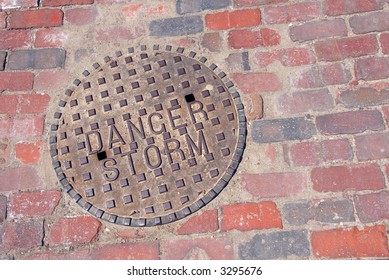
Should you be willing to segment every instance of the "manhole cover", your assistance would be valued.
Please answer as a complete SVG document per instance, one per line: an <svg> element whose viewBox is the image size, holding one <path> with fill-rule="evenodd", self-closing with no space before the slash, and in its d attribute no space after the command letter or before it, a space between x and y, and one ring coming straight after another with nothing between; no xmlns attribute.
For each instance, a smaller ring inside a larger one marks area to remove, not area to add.
<svg viewBox="0 0 389 280"><path fill-rule="evenodd" d="M174 50L169 45L164 49L155 46L150 50L143 46L138 49L131 48L124 52L117 52L114 58L106 57L103 66L95 62L93 71L83 71L83 78L74 82L74 86L66 92L67 97L59 103L60 109L55 115L56 123L52 125L51 152L54 167L63 186L68 192L83 208L99 218L119 224L133 226L150 226L172 222L193 213L211 201L226 185L234 173L242 156L246 134L246 123L242 104L238 94L224 72L217 71L217 66L208 62L205 57L196 58L196 53L180 48Z"/></svg>

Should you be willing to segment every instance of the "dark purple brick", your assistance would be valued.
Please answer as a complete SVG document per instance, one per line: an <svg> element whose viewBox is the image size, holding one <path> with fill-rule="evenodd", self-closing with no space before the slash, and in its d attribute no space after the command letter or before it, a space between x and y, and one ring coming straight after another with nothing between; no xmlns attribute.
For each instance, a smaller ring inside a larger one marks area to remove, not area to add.
<svg viewBox="0 0 389 280"><path fill-rule="evenodd" d="M383 12L367 13L369 14L360 15L356 15L350 18L350 25L354 33L359 34L361 34L373 32L378 32L385 31L389 30L389 12L387 11L381 11Z"/></svg>
<svg viewBox="0 0 389 280"><path fill-rule="evenodd" d="M198 16L187 16L183 17L179 17L163 19L152 20L149 27L151 36L178 36L198 33L203 31L203 21L202 17Z"/></svg>
<svg viewBox="0 0 389 280"><path fill-rule="evenodd" d="M7 209L7 198L5 196L1 195L0 196L0 223L1 223L6 219Z"/></svg>
<svg viewBox="0 0 389 280"><path fill-rule="evenodd" d="M66 51L62 49L54 48L50 49L38 49L20 50L12 51L9 55L8 66L8 70L14 70L37 69L42 69L63 68L65 63Z"/></svg>
<svg viewBox="0 0 389 280"><path fill-rule="evenodd" d="M247 260L278 259L283 259L294 256L301 257L308 257L310 254L310 246L306 230L295 230L297 231L279 232L275 232L267 234L257 234L249 241L239 246L239 255L240 259Z"/></svg>
<svg viewBox="0 0 389 280"><path fill-rule="evenodd" d="M346 199L330 199L332 200L314 201L304 201L294 202L288 203L284 205L283 210L284 216L288 223L292 225L302 225L307 224L310 220L314 221L326 223L331 223L350 222L354 221L354 216L353 205L351 201Z"/></svg>
<svg viewBox="0 0 389 280"><path fill-rule="evenodd" d="M258 143L265 143L285 141L292 140L298 140L309 139L316 134L316 130L315 126L311 121L304 118L291 118L287 119L282 119L266 120L254 121L252 129L253 133L253 140Z"/></svg>
<svg viewBox="0 0 389 280"><path fill-rule="evenodd" d="M3 243L4 247L7 251L17 249L23 249L21 250L28 249L35 247L42 246L44 234L43 225L43 221L28 221L26 222L20 222L10 223L6 224L4 232Z"/></svg>
<svg viewBox="0 0 389 280"><path fill-rule="evenodd" d="M361 195L358 195L354 197L355 202L356 212L361 222L366 223L375 222L381 220L389 219L389 191L382 191L378 193L373 193Z"/></svg>
<svg viewBox="0 0 389 280"><path fill-rule="evenodd" d="M206 10L215 10L225 8L231 5L231 0L211 0L213 1L207 0L177 0L176 5L176 9L178 14L194 13Z"/></svg>
<svg viewBox="0 0 389 280"><path fill-rule="evenodd" d="M5 65L6 57L7 53L4 51L0 51L0 71L3 71L5 69Z"/></svg>

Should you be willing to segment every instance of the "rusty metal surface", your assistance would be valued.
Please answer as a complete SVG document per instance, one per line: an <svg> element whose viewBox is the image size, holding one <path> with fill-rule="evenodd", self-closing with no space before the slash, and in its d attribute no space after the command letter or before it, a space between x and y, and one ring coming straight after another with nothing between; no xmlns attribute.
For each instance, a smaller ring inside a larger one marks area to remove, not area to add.
<svg viewBox="0 0 389 280"><path fill-rule="evenodd" d="M237 168L243 152L246 134L246 127L243 107L238 94L224 72L220 72L214 64L209 63L205 57L196 58L196 53L187 51L183 48L173 49L169 46L163 49L155 46L150 49L143 46L138 49L129 48L127 52L117 52L115 57L106 57L103 65L96 63L92 71L84 71L82 79L74 81L74 86L66 92L66 98L60 101L59 109L55 116L56 122L52 125L51 152L54 167L62 184L69 194L86 210L97 217L119 224L133 226L150 226L172 222L193 213L211 201L225 187Z"/></svg>

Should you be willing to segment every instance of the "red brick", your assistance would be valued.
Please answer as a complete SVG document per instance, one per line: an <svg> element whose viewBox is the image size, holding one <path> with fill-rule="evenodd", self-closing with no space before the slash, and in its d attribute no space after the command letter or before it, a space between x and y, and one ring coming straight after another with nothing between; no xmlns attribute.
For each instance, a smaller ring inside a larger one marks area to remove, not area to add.
<svg viewBox="0 0 389 280"><path fill-rule="evenodd" d="M250 27L259 25L261 22L261 17L259 9L254 9L250 10L240 10L229 12L230 11L216 13L214 14L209 14L205 16L205 22L208 29L215 30L220 30L233 28Z"/></svg>
<svg viewBox="0 0 389 280"><path fill-rule="evenodd" d="M90 259L97 260L154 260L158 259L159 253L159 247L157 243L151 242L144 242L142 243L132 243L112 244L97 248L91 250Z"/></svg>
<svg viewBox="0 0 389 280"><path fill-rule="evenodd" d="M39 91L46 91L46 92L57 89L63 87L67 85L69 81L69 75L67 71L57 70L55 71L41 71L36 75L34 85L34 90Z"/></svg>
<svg viewBox="0 0 389 280"><path fill-rule="evenodd" d="M383 89L379 91L373 88L363 87L353 90L347 90L343 91L338 95L337 99L337 103L343 104L348 108L352 108L372 106L376 105L385 104L389 101L389 89Z"/></svg>
<svg viewBox="0 0 389 280"><path fill-rule="evenodd" d="M33 85L34 78L34 74L30 72L0 72L0 91L27 91L32 89Z"/></svg>
<svg viewBox="0 0 389 280"><path fill-rule="evenodd" d="M192 217L179 227L176 232L181 235L185 234L202 233L213 232L218 230L218 214L217 210L207 210L198 215Z"/></svg>
<svg viewBox="0 0 389 280"><path fill-rule="evenodd" d="M221 225L221 231L228 231L233 230L246 231L259 229L282 228L282 222L280 212L277 207L276 203L269 201L265 201L267 202L238 204L223 206L222 211L223 215Z"/></svg>
<svg viewBox="0 0 389 280"><path fill-rule="evenodd" d="M302 91L294 92L291 96L286 94L282 95L278 98L278 109L280 112L291 113L297 113L313 111L324 111L334 107L332 97L327 89L317 89L319 90Z"/></svg>
<svg viewBox="0 0 389 280"><path fill-rule="evenodd" d="M282 6L273 6L265 7L263 11L264 15L263 17L265 22L269 24L288 23L288 22L303 21L314 19L321 15L321 8L320 3L316 2L305 2L303 3L293 4Z"/></svg>
<svg viewBox="0 0 389 280"><path fill-rule="evenodd" d="M96 33L96 39L100 41L107 41L111 42L117 40L131 40L140 37L140 36L145 34L145 30L141 27L135 27L135 29L132 29L120 26L114 26L116 27L111 27L97 30Z"/></svg>
<svg viewBox="0 0 389 280"><path fill-rule="evenodd" d="M11 138L24 139L41 136L43 134L44 126L44 121L43 117L25 117L27 118L7 119L0 119L0 135L6 135Z"/></svg>
<svg viewBox="0 0 389 280"><path fill-rule="evenodd" d="M389 191L382 191L378 193L365 194L361 195L356 195L354 199L355 203L356 212L358 216L360 221L364 223L376 222L377 221L389 219Z"/></svg>
<svg viewBox="0 0 389 280"><path fill-rule="evenodd" d="M265 198L282 197L296 196L302 192L307 189L307 177L305 173L283 172L285 173L274 173L252 174L243 174L241 177L241 181L244 188L255 197Z"/></svg>
<svg viewBox="0 0 389 280"><path fill-rule="evenodd" d="M7 20L7 14L4 12L0 12L0 29L2 29L6 28Z"/></svg>
<svg viewBox="0 0 389 280"><path fill-rule="evenodd" d="M35 36L35 41L34 46L37 48L58 47L60 47L64 46L68 38L68 36L65 31L57 29L40 29L42 30L37 30Z"/></svg>
<svg viewBox="0 0 389 280"><path fill-rule="evenodd" d="M360 80L372 80L385 79L389 77L389 57L371 57L367 58L362 58L357 60L356 63L356 78Z"/></svg>
<svg viewBox="0 0 389 280"><path fill-rule="evenodd" d="M26 250L34 247L38 247L42 246L44 234L43 233L43 221L31 221L27 222L19 222L6 224L5 229L3 241L4 248L8 251L17 249L22 250Z"/></svg>
<svg viewBox="0 0 389 280"><path fill-rule="evenodd" d="M73 245L93 242L97 239L101 224L96 218L90 217L85 216L85 217L62 218L53 224L50 229L49 238L48 242L50 246L59 245Z"/></svg>
<svg viewBox="0 0 389 280"><path fill-rule="evenodd" d="M0 172L0 178L3 178L0 181L0 192L16 191L20 191L30 189L37 189L43 187L42 182L35 168L25 166L27 167L15 167L6 169Z"/></svg>
<svg viewBox="0 0 389 280"><path fill-rule="evenodd" d="M0 30L0 38L2 38L0 41L0 49L11 49L27 47L31 46L32 42L32 38L31 33L30 31L20 30Z"/></svg>
<svg viewBox="0 0 389 280"><path fill-rule="evenodd" d="M200 238L168 240L163 240L161 243L161 248L162 254L161 259L168 260L180 260L184 259L201 260L225 260L234 259L233 246L232 242L228 239L224 237L209 237L205 238Z"/></svg>
<svg viewBox="0 0 389 280"><path fill-rule="evenodd" d="M293 41L297 41L301 42L323 38L326 38L338 36L347 36L347 28L345 23L343 19L335 19L333 20L325 20L305 23L303 24L290 27L290 36Z"/></svg>
<svg viewBox="0 0 389 280"><path fill-rule="evenodd" d="M356 34L361 34L373 32L380 32L389 30L389 11L384 11L382 12L378 12L370 13L362 15L356 15L350 18L350 24L352 31Z"/></svg>
<svg viewBox="0 0 389 280"><path fill-rule="evenodd" d="M378 226L366 227L360 231L357 227L342 229L336 229L314 232L311 235L313 253L316 258L350 258L355 257L359 258L364 257L388 257L389 253L386 230L385 226L377 225Z"/></svg>
<svg viewBox="0 0 389 280"><path fill-rule="evenodd" d="M98 11L96 7L91 7L89 8L77 8L66 10L65 15L65 19L71 24L79 26L85 25L93 23L96 19L98 15Z"/></svg>
<svg viewBox="0 0 389 280"><path fill-rule="evenodd" d="M138 239L145 238L146 236L146 231L143 229L123 229L125 230L120 230L116 232L116 235L121 238L132 239Z"/></svg>
<svg viewBox="0 0 389 280"><path fill-rule="evenodd" d="M52 260L87 260L89 257L89 249L77 249L74 251L57 252L50 250L45 251L47 252L38 253L34 253L30 255L23 257L23 259L30 260L45 260L43 261Z"/></svg>
<svg viewBox="0 0 389 280"><path fill-rule="evenodd" d="M262 5L274 4L286 2L290 1L288 0L233 0L234 6L239 7L259 6Z"/></svg>
<svg viewBox="0 0 389 280"><path fill-rule="evenodd" d="M324 11L326 15L334 16L339 15L358 13L382 9L383 1L379 0L324 0Z"/></svg>
<svg viewBox="0 0 389 280"><path fill-rule="evenodd" d="M375 36L370 36L353 37L338 39L332 39L319 42L316 42L314 46L317 56L320 61L336 61L351 57L356 57L365 56L371 54L376 54L378 48L377 41Z"/></svg>
<svg viewBox="0 0 389 280"><path fill-rule="evenodd" d="M63 22L63 13L61 10L49 9L40 9L38 10L14 11L10 13L9 20L9 25L11 29L37 28L52 27L61 26Z"/></svg>
<svg viewBox="0 0 389 280"><path fill-rule="evenodd" d="M361 133L369 130L373 131L382 130L385 128L384 121L380 112L376 110L372 110L368 111L358 111L337 113L326 115L316 117L316 125L318 129L322 134L327 135L352 134Z"/></svg>
<svg viewBox="0 0 389 280"><path fill-rule="evenodd" d="M292 81L294 85L298 88L305 88L303 89L314 88L325 87L329 85L344 84L348 83L352 79L350 72L346 69L344 65L340 63L336 63L334 64L320 65L316 65L305 69L300 72L296 73L296 75L292 77Z"/></svg>
<svg viewBox="0 0 389 280"><path fill-rule="evenodd" d="M272 46L280 44L280 35L274 30L265 28L258 31L253 31L244 29L242 30L233 30L229 32L228 38L229 46L235 49L247 48L249 49L254 48L260 46Z"/></svg>
<svg viewBox="0 0 389 280"><path fill-rule="evenodd" d="M44 112L47 107L50 100L49 96L45 94L21 94L17 95L0 95L0 114L7 114L11 115L16 114L40 114Z"/></svg>
<svg viewBox="0 0 389 280"><path fill-rule="evenodd" d="M352 149L350 144L347 139L341 139L339 140L327 140L320 142L306 142L293 144L291 147L291 156L293 163L297 166L312 166L331 161L344 160L349 160L353 158Z"/></svg>
<svg viewBox="0 0 389 280"><path fill-rule="evenodd" d="M7 216L7 197L2 195L0 195L0 224L4 222ZM0 245L1 243L1 238L0 240Z"/></svg>
<svg viewBox="0 0 389 280"><path fill-rule="evenodd" d="M369 190L377 190L385 187L385 183L384 178L379 166L375 164L362 164L358 165L336 166L317 168L313 169L311 175L313 185L313 189L319 192L335 192Z"/></svg>
<svg viewBox="0 0 389 280"><path fill-rule="evenodd" d="M290 48L286 49L276 50L272 52L257 52L255 56L258 64L261 67L266 67L276 61L280 61L282 65L291 67L314 63L315 62L315 58L313 54L309 49L303 48Z"/></svg>
<svg viewBox="0 0 389 280"><path fill-rule="evenodd" d="M380 42L382 50L383 53L385 54L389 54L389 33L382 33L380 36Z"/></svg>
<svg viewBox="0 0 389 280"><path fill-rule="evenodd" d="M219 33L218 32L214 32L212 33L205 33L202 38L201 45L206 48L212 52L219 52L222 46L222 39Z"/></svg>
<svg viewBox="0 0 389 280"><path fill-rule="evenodd" d="M23 163L28 164L34 164L38 162L42 155L42 150L43 142L39 141L38 142L32 143L18 143L15 145L16 157L17 158Z"/></svg>
<svg viewBox="0 0 389 280"><path fill-rule="evenodd" d="M389 133L383 134L373 134L357 136L355 139L356 143L357 155L358 159L364 161L362 160L384 159L389 157Z"/></svg>
<svg viewBox="0 0 389 280"><path fill-rule="evenodd" d="M93 4L94 2L94 0L43 0L42 6L47 7L56 7L74 5L86 5Z"/></svg>
<svg viewBox="0 0 389 280"><path fill-rule="evenodd" d="M37 0L1 0L0 5L0 10L3 9L17 9L24 8L37 7Z"/></svg>
<svg viewBox="0 0 389 280"><path fill-rule="evenodd" d="M37 192L29 193L15 194L11 195L10 200L10 207L9 209L11 218L34 217L37 216L44 216L51 215L58 204L61 197L61 192L57 191L48 191L46 192Z"/></svg>
<svg viewBox="0 0 389 280"><path fill-rule="evenodd" d="M273 92L278 91L282 89L282 83L278 77L275 73L234 73L232 76L236 84L243 93L251 94L256 93Z"/></svg>
<svg viewBox="0 0 389 280"><path fill-rule="evenodd" d="M252 94L248 95L245 95L242 97L244 101L245 107L245 111L246 117L248 121L258 120L262 118L263 116L263 100L261 95L257 94Z"/></svg>

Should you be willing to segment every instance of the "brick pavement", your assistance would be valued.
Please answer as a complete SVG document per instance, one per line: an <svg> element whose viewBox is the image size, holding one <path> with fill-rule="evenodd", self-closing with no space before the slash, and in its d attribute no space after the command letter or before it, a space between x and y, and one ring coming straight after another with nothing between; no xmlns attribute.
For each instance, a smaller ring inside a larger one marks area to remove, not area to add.
<svg viewBox="0 0 389 280"><path fill-rule="evenodd" d="M110 0L0 0L0 259L287 259L388 258L389 178L389 0L213 0L142 1ZM117 50L142 44L180 45L202 52L228 73L242 95L248 122L247 146L242 163L226 190L203 209L187 218L171 224L150 228L127 228L100 221L85 212L69 198L61 188L51 165L48 144L48 131L59 97L76 77L105 55L112 55Z"/></svg>

